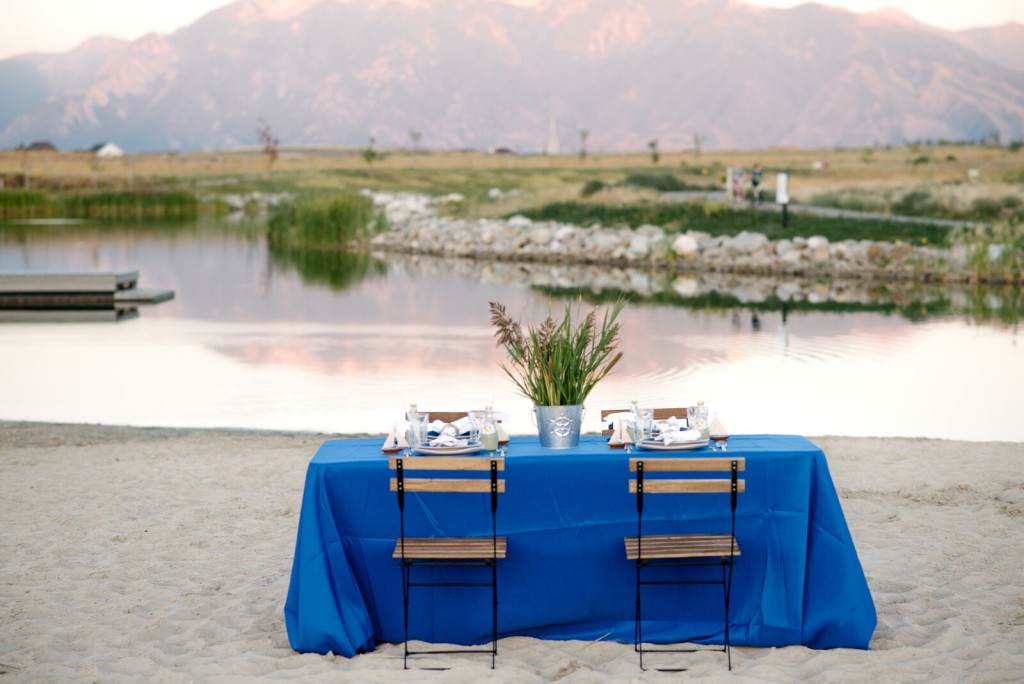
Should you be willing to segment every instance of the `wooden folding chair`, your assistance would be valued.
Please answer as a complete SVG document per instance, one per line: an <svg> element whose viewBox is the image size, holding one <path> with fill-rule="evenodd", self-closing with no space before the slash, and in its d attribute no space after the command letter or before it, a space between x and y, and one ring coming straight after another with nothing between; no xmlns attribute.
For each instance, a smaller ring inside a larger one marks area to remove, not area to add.
<svg viewBox="0 0 1024 684"><path fill-rule="evenodd" d="M738 478L738 473L745 470L745 458L654 458L630 458L629 491L636 495L637 517L637 536L625 538L626 558L635 562L636 570L635 607L635 646L642 670L644 652L642 634L641 587L655 585L722 584L724 599L724 652L731 672L731 654L729 636L729 606L734 562L741 552L735 535L735 518L738 494L745 491L745 480ZM730 530L726 532L645 535L643 531L644 497L648 494L704 494L729 493L730 509ZM682 569L721 566L721 579L671 579L643 580L641 571L654 568L674 567ZM665 479L664 475L694 474L712 474L716 477L690 477ZM691 652L704 649L645 649L649 652ZM657 473L649 479L647 473Z"/></svg>
<svg viewBox="0 0 1024 684"><path fill-rule="evenodd" d="M504 470L504 458L458 457L410 457L390 457L389 464L395 475L390 481L390 490L396 492L400 516L400 535L393 552L393 557L400 560L402 571L404 645L403 666L407 668L409 655L452 653L490 653L493 670L497 651L497 561L506 557L507 539L496 535L496 514L499 494L505 492L505 480L497 475ZM492 587L492 642L489 650L475 649L409 651L410 588L415 587L439 587ZM482 537L449 537L409 538L405 531L405 492L459 494L489 494L491 525L491 535ZM411 569L415 566L450 567L481 566L490 568L490 581L465 582L413 581ZM429 476L409 477L407 471L431 471Z"/></svg>

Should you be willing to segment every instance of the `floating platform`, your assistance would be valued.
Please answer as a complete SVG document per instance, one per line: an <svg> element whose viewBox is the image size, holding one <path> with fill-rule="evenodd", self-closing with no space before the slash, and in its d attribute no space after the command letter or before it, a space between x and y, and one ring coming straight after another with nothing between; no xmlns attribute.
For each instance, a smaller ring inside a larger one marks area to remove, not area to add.
<svg viewBox="0 0 1024 684"><path fill-rule="evenodd" d="M0 308L0 323L66 323L70 322L77 323L113 322L137 318L139 314L136 307L127 308L93 309L6 309Z"/></svg>
<svg viewBox="0 0 1024 684"><path fill-rule="evenodd" d="M137 289L138 271L122 272L87 273L0 272L0 310L7 313L0 320L39 320L28 312L67 312L68 316L61 318L47 318L47 320L122 320L139 305L155 304L173 299L175 293L171 290ZM86 311L105 312L107 316L72 316L71 311L80 314ZM10 316L11 311L25 312L20 316Z"/></svg>

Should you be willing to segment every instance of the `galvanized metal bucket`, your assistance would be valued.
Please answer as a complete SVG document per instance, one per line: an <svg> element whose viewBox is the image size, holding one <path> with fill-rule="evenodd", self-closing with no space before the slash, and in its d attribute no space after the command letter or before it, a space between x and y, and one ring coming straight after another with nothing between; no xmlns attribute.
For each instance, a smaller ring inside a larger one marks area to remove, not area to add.
<svg viewBox="0 0 1024 684"><path fill-rule="evenodd" d="M585 413L584 405L566 405L564 406L534 406L534 421L538 429L541 447L552 449L566 449L578 446L582 420Z"/></svg>

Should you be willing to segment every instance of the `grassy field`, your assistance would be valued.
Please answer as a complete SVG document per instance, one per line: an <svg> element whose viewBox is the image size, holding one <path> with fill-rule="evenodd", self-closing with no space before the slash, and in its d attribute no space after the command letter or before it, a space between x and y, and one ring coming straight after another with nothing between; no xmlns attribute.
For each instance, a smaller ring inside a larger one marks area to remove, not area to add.
<svg viewBox="0 0 1024 684"><path fill-rule="evenodd" d="M359 149L281 149L273 167L259 150L192 153L155 153L100 159L86 153L0 151L0 176L7 191L94 192L192 192L207 199L221 194L259 192L328 193L364 189L413 191L439 195L457 192L466 198L450 211L467 217L502 216L521 211L537 211L553 203L573 202L617 206L665 202L661 193L650 184L625 183L631 175L663 176L682 187L724 188L725 169L731 165L749 169L757 162L765 169L764 197L773 200L776 173L787 172L793 202L884 212L991 221L1022 210L1020 198L1024 197L1024 152L1019 145L941 145L816 150L779 148L750 151L663 152L657 165L647 153L569 155L517 155L476 152L381 150L370 164Z"/></svg>
<svg viewBox="0 0 1024 684"><path fill-rule="evenodd" d="M786 171L791 175L791 193L797 201L807 202L815 194L842 188L865 190L932 184L984 188L995 185L1015 186L1019 190L1024 182L1024 150L1014 145L944 145L878 148L808 149L768 149L752 151L704 151L699 157L691 152L663 152L656 166L646 153L589 154L584 161L576 155L518 155L449 151L384 151L374 163L366 163L361 150L331 149L282 149L271 170L267 157L258 151L138 154L100 160L87 153L0 151L0 171L10 187L15 178L28 175L33 185L52 188L103 187L120 189L174 185L208 185L210 180L227 185L262 184L271 180L275 186L357 187L369 181L382 188L402 186L412 190L473 193L474 189L513 184L526 191L540 181L571 185L575 195L586 181L595 178L614 182L630 172L670 172L691 183L724 182L724 169L731 165L749 169L757 162L764 167L769 188L775 172ZM969 178L970 169L977 169L978 178Z"/></svg>

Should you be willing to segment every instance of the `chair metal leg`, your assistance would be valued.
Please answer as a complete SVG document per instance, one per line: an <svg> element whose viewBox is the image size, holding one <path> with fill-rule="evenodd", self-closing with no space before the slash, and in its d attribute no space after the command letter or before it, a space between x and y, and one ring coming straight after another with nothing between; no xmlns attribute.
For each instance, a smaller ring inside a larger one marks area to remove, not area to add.
<svg viewBox="0 0 1024 684"><path fill-rule="evenodd" d="M733 565L731 561L727 564L723 562L723 582L724 604L725 619L724 630L724 642L728 665L728 669L731 673L730 624L729 615L731 588L733 569ZM726 579L726 571L728 576Z"/></svg>
<svg viewBox="0 0 1024 684"><path fill-rule="evenodd" d="M492 563L492 654L492 664L491 669L495 669L495 662L497 650L497 613L498 605L497 582L497 562Z"/></svg>
<svg viewBox="0 0 1024 684"><path fill-rule="evenodd" d="M636 585L635 608L634 650L639 654L639 666L643 671L643 653L642 640L641 617L641 563L638 559L636 569Z"/></svg>
<svg viewBox="0 0 1024 684"><path fill-rule="evenodd" d="M409 585L410 579L409 574L411 569L409 564L403 560L402 569L403 595L403 620L404 630L403 653L403 669L408 669L407 663L409 652L408 642L409 640Z"/></svg>

